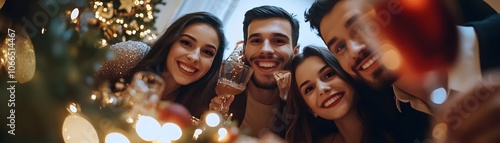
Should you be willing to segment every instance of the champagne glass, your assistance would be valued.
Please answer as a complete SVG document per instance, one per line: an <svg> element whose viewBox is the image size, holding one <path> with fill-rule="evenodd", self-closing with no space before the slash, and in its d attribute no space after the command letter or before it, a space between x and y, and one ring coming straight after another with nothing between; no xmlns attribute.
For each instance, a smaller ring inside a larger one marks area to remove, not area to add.
<svg viewBox="0 0 500 143"><path fill-rule="evenodd" d="M223 96L223 100L225 100L221 103L221 107L220 110L222 111L223 106L228 95L236 95L242 93L245 89L248 82L250 78L253 73L253 69L250 67L240 62L239 62L224 60L221 67L219 71L219 77L217 85L215 89L217 95L219 96Z"/></svg>

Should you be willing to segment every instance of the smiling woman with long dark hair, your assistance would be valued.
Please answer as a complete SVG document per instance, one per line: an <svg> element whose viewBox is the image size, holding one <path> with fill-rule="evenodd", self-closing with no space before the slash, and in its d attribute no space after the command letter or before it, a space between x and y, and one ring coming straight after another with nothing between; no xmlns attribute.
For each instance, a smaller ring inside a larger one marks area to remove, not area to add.
<svg viewBox="0 0 500 143"><path fill-rule="evenodd" d="M214 89L217 81L218 71L221 65L223 55L227 42L223 30L223 25L220 19L209 13L203 12L197 12L184 15L171 24L162 36L152 45L151 50L147 51L148 48L136 48L139 47L148 47L144 43L128 41L114 45L110 48L115 50L118 54L117 59L122 59L122 61L115 61L111 63L105 63L102 69L110 69L119 73L106 73L98 72L98 75L104 75L105 80L115 81L119 78L124 78L127 83L131 81L133 75L140 71L149 71L161 76L165 82L164 93L160 98L162 99L179 103L185 106L191 113L194 117L199 117L207 110L210 99L216 95ZM115 67L119 69L123 68L125 64L115 64L120 62L134 65L127 69L127 68L117 71ZM133 53L131 54L120 54L124 52ZM110 76L114 74L119 76ZM141 53L144 55L142 58Z"/></svg>
<svg viewBox="0 0 500 143"><path fill-rule="evenodd" d="M350 143L371 142L382 142L386 143L412 141L415 139L422 139L425 135L425 131L420 131L420 134L411 134L414 132L397 132L401 129L396 122L402 121L398 113L390 96L380 96L374 91L360 83L358 83L344 71L331 53L325 48L310 46L306 46L301 54L297 55L292 62L292 80L290 96L287 102L287 113L295 116L290 125L285 138L289 142L346 142Z"/></svg>

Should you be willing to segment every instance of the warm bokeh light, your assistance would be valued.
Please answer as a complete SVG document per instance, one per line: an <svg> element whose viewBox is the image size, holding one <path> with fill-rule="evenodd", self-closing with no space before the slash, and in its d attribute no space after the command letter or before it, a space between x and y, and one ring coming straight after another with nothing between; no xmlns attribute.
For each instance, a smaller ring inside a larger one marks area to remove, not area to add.
<svg viewBox="0 0 500 143"><path fill-rule="evenodd" d="M112 133L108 133L110 134L106 135L105 139L105 143L130 143L130 142L127 137L122 134L114 132Z"/></svg>
<svg viewBox="0 0 500 143"><path fill-rule="evenodd" d="M220 116L216 113L210 113L205 117L205 121L208 126L213 127L218 126L220 124L221 120Z"/></svg>
<svg viewBox="0 0 500 143"><path fill-rule="evenodd" d="M440 142L444 142L446 140L448 132L447 134L447 132L448 128L446 124L447 123L440 123L436 125L435 125L432 132L432 137L433 137L435 141Z"/></svg>
<svg viewBox="0 0 500 143"><path fill-rule="evenodd" d="M177 125L173 123L165 123L162 127L163 135L165 135L166 136L168 140L172 140L173 141L177 140L182 136L182 132L181 128Z"/></svg>
<svg viewBox="0 0 500 143"><path fill-rule="evenodd" d="M76 9L73 9L70 16L71 20L74 20L78 17L79 13L79 9L78 8L74 8Z"/></svg>
<svg viewBox="0 0 500 143"><path fill-rule="evenodd" d="M83 142L92 143L99 143L99 139L97 133L95 129L87 120L80 116L76 114L72 114L65 118L62 128L62 134L63 138L66 143L79 143Z"/></svg>
<svg viewBox="0 0 500 143"><path fill-rule="evenodd" d="M161 127L157 120L154 119L154 118L147 116L140 116L137 121L135 128L136 128L136 131L140 138L147 141L152 141L156 139L160 136Z"/></svg>
<svg viewBox="0 0 500 143"><path fill-rule="evenodd" d="M203 131L200 129L196 129L194 132L193 139L196 140L197 140L199 136Z"/></svg>
<svg viewBox="0 0 500 143"><path fill-rule="evenodd" d="M223 141L226 137L228 134L228 133L227 129L223 128L221 128L218 130L218 134L219 136L218 141Z"/></svg>
<svg viewBox="0 0 500 143"><path fill-rule="evenodd" d="M70 103L68 107L67 108L68 112L73 113L71 114L75 113L78 113L80 110L80 108L78 104L74 103Z"/></svg>
<svg viewBox="0 0 500 143"><path fill-rule="evenodd" d="M384 44L382 48L385 49L390 49L386 51L384 51L382 56L381 59L382 64L387 68L391 70L396 70L401 65L401 61L402 59L400 53L398 53L393 45L388 44Z"/></svg>
<svg viewBox="0 0 500 143"><path fill-rule="evenodd" d="M445 89L443 88L439 88L432 91L430 98L431 96L431 101L436 104L442 104L445 100L446 102L447 97L447 93Z"/></svg>

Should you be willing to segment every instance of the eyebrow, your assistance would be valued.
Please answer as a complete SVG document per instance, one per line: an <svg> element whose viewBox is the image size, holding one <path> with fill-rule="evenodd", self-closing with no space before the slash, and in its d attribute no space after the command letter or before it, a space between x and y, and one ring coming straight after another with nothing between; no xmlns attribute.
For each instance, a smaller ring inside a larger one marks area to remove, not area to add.
<svg viewBox="0 0 500 143"><path fill-rule="evenodd" d="M181 37L185 36L186 37L194 41L195 42L197 42L197 39L192 36L188 34L182 34ZM217 51L217 49L214 45L208 44L207 43L207 47L211 48Z"/></svg>
<svg viewBox="0 0 500 143"><path fill-rule="evenodd" d="M326 65L324 66L319 70L318 74L321 73L329 67L330 66Z"/></svg>
<svg viewBox="0 0 500 143"><path fill-rule="evenodd" d="M187 37L192 40L196 42L197 42L197 39L192 36L188 34L182 34L181 37L185 36L186 37Z"/></svg>
<svg viewBox="0 0 500 143"><path fill-rule="evenodd" d="M318 72L318 74L321 73L329 67L330 66L326 65L322 67ZM302 87L311 82L309 81L311 80L306 80L306 81L302 83L299 87L299 89L302 89Z"/></svg>
<svg viewBox="0 0 500 143"><path fill-rule="evenodd" d="M326 44L327 47L329 47L333 45L334 43L335 45L335 42L339 39L337 37L333 37L333 38L329 40Z"/></svg>
<svg viewBox="0 0 500 143"><path fill-rule="evenodd" d="M356 14L354 15L347 20L344 26L346 27L344 28L347 28L353 24L359 17L359 14Z"/></svg>
<svg viewBox="0 0 500 143"><path fill-rule="evenodd" d="M286 39L290 39L289 36L286 35L281 33L273 33L272 36L286 38ZM263 35L259 33L254 33L250 35L249 35L248 39L250 39L254 37L259 37Z"/></svg>

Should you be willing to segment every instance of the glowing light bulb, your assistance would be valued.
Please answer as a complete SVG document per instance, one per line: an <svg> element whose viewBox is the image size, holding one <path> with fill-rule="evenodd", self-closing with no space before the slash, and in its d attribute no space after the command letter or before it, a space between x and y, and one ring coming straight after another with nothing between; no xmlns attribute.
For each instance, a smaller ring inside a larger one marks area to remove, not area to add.
<svg viewBox="0 0 500 143"><path fill-rule="evenodd" d="M431 96L430 96L433 103L438 104L442 104L445 100L446 102L447 97L447 93L445 89L443 88L439 88L432 91Z"/></svg>
<svg viewBox="0 0 500 143"><path fill-rule="evenodd" d="M196 129L194 133L193 138L194 140L198 140L197 139L202 132L202 130L200 129Z"/></svg>
<svg viewBox="0 0 500 143"><path fill-rule="evenodd" d="M79 13L79 9L78 8L74 8L76 9L73 9L70 16L71 20L74 20L78 17Z"/></svg>
<svg viewBox="0 0 500 143"><path fill-rule="evenodd" d="M218 131L219 136L218 141L221 141L225 139L228 133L227 129L224 128L220 128Z"/></svg>
<svg viewBox="0 0 500 143"><path fill-rule="evenodd" d="M166 134L167 139L170 140L174 141L179 139L182 135L182 131L180 127L177 125L173 123L165 123L162 127L162 129L165 136Z"/></svg>
<svg viewBox="0 0 500 143"><path fill-rule="evenodd" d="M94 127L85 119L82 117L76 114L72 114L65 118L62 128L62 134L63 138L66 143L77 142L99 143L99 139Z"/></svg>
<svg viewBox="0 0 500 143"><path fill-rule="evenodd" d="M110 134L106 135L105 139L105 143L130 143L130 142L127 137L126 137L122 134L114 132L112 133L108 133Z"/></svg>
<svg viewBox="0 0 500 143"><path fill-rule="evenodd" d="M206 124L211 127L214 127L219 125L221 121L221 120L220 116L216 113L211 113L207 114L207 115L205 119Z"/></svg>
<svg viewBox="0 0 500 143"><path fill-rule="evenodd" d="M74 113L78 113L80 109L79 105L75 103L70 103L68 107L67 108L68 111L73 114Z"/></svg>
<svg viewBox="0 0 500 143"><path fill-rule="evenodd" d="M136 131L140 138L147 141L152 141L156 139L160 136L161 127L157 120L154 119L154 118L147 116L141 116L138 118L135 128L136 126Z"/></svg>

